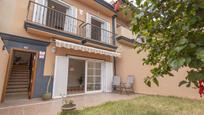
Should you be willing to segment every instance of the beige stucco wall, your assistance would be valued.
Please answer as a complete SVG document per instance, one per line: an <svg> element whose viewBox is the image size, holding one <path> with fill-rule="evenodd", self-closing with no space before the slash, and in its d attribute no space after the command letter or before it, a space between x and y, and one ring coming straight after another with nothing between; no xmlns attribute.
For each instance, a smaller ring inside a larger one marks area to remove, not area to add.
<svg viewBox="0 0 204 115"><path fill-rule="evenodd" d="M27 11L29 0L0 0L0 16L4 18L0 18L0 32L2 32L17 35L31 38L35 39L44 40L48 41L49 39L36 35L32 34L30 34L24 30L24 22L26 19ZM90 4L85 5L80 2L83 0L65 0L65 2L78 8L77 12L78 10L78 19L82 20L86 22L86 13L88 12L110 23L110 27L112 24L111 25L112 19L112 17L110 17L114 14L103 12L107 10L105 7L101 7L100 12L97 10L95 8L93 0L87 0L93 2L89 2ZM80 14L80 10L84 12Z"/></svg>
<svg viewBox="0 0 204 115"><path fill-rule="evenodd" d="M143 52L139 54L138 54L135 52L137 51L132 48L118 43L119 47L118 51L120 51L122 55L120 56L122 57L117 58L117 65L116 67L117 71L117 75L121 77L123 81L126 81L128 75L135 75L135 82L134 89L136 93L152 94L159 95L166 95L183 97L194 98L200 99L198 92L198 89L188 88L184 87L186 86L178 87L178 85L179 81L183 80L187 74L187 69L185 68L182 69L178 72L173 72L175 76L173 77L169 77L161 78L159 79L160 83L160 86L158 87L153 84L153 86L151 87L146 86L144 83L144 78L149 75L150 75L150 72L151 66L143 65L143 61L142 60L146 55L147 54Z"/></svg>
<svg viewBox="0 0 204 115"><path fill-rule="evenodd" d="M46 33L40 34L32 32L27 32L24 28L24 22L26 19L27 11L29 0L0 0L0 17L1 15L0 22L0 32L11 34L19 36L26 37L33 39L42 40L40 41L45 41L49 42L51 39L55 39L56 37L55 35L55 38L51 37L47 37ZM104 20L109 22L111 26L112 16L111 11L100 5L97 6L93 4L96 2L93 0L86 0L88 1L80 0L63 0L69 4L74 6L77 7L78 11L78 18L81 20L86 21L86 13L88 12L95 15L95 16L99 17ZM50 46L47 47L46 55L44 73L44 75L53 75L54 71L53 69L54 67L55 54L52 53L52 47ZM93 55L92 57L100 58L102 56L98 55L100 56ZM82 54L86 55L88 54L89 56L89 53L84 53L82 52ZM71 54L73 54L76 52L72 51L71 50ZM80 10L84 12L80 14ZM77 53L75 54L77 55L81 52Z"/></svg>
<svg viewBox="0 0 204 115"><path fill-rule="evenodd" d="M7 51L2 49L3 47L3 43L1 39L0 40L0 58L1 56L0 61L0 100L1 102L1 97L2 95L4 82L6 73L8 58L9 60L9 55Z"/></svg>
<svg viewBox="0 0 204 115"><path fill-rule="evenodd" d="M55 56L73 56L80 57L89 58L103 60L108 61L112 61L112 57L98 54L93 53L81 52L83 51L69 49L63 48L58 48L52 45L49 45L46 50L45 65L44 71L44 75L51 76L49 75L54 75L54 68L55 60ZM53 52L53 47L55 50L55 52Z"/></svg>

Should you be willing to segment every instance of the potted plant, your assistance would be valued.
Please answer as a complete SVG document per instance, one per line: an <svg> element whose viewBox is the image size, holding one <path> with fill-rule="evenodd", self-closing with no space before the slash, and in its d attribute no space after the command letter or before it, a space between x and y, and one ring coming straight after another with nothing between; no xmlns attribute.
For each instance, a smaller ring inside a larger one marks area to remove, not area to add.
<svg viewBox="0 0 204 115"><path fill-rule="evenodd" d="M80 85L80 87L83 87L83 74L78 80L78 81Z"/></svg>
<svg viewBox="0 0 204 115"><path fill-rule="evenodd" d="M76 104L74 104L73 100L68 100L65 98L63 99L64 103L61 108L63 112L64 111L69 111L77 109L76 108Z"/></svg>
<svg viewBox="0 0 204 115"><path fill-rule="evenodd" d="M45 100L46 101L51 99L52 97L51 91L50 93L49 90L50 84L52 77L50 76L48 81L46 89L46 93L42 95L42 100Z"/></svg>

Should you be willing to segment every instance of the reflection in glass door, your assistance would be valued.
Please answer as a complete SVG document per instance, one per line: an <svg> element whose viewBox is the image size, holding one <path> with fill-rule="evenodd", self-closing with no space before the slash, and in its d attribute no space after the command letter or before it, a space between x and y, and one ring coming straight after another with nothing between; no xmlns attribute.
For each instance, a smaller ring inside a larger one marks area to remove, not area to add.
<svg viewBox="0 0 204 115"><path fill-rule="evenodd" d="M92 62L88 61L87 66L87 91L97 91L101 90L101 63L99 62Z"/></svg>

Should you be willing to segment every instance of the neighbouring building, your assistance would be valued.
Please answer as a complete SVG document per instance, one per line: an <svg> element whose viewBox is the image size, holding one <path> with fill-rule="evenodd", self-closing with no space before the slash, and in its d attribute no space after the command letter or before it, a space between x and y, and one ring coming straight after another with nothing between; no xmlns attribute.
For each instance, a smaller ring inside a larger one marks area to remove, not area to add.
<svg viewBox="0 0 204 115"><path fill-rule="evenodd" d="M117 51L120 52L120 57L116 58L116 72L118 76L122 78L122 81L126 82L127 80L128 75L134 75L135 77L134 91L137 93L144 94L157 95L174 96L192 98L201 99L197 89L193 88L188 88L185 86L178 87L180 81L184 80L187 74L188 68L183 68L177 72L178 71L173 71L174 77L168 76L164 78L159 78L160 83L158 87L152 83L152 87L148 87L148 86L144 84L144 78L151 75L150 71L152 67L148 65L143 65L143 58L147 57L147 52L142 52L139 54L137 54L137 49L134 49L134 41L137 41L137 43L141 43L142 41L134 36L130 30L130 19L121 12L119 12L117 18L117 24L116 31L117 35L116 39Z"/></svg>
<svg viewBox="0 0 204 115"><path fill-rule="evenodd" d="M160 87L156 87L148 88L144 83L144 78L151 73L149 71L151 67L142 65L142 58L146 56L146 53L136 54L134 47L134 36L129 29L129 18L120 12L119 13L115 12L113 6L103 0L19 0L1 0L0 3L0 85L0 99L2 103L5 99L32 98L41 97L47 90L52 93L52 98L59 98L66 95L75 95L100 92L112 92L112 80L114 75L120 76L124 82L126 80L128 75L135 75L135 84L134 89L136 93L153 94L180 96L195 98L200 98L197 94L197 90L181 87L182 88L177 87L178 81L184 78L186 74L185 68L183 72L175 73L176 77L172 78L170 77L161 81ZM51 80L49 87L48 83Z"/></svg>

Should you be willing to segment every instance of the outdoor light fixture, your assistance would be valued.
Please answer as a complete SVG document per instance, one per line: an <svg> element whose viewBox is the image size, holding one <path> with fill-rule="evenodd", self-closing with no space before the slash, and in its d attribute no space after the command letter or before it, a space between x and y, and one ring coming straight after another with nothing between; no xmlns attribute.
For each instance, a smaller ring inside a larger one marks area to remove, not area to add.
<svg viewBox="0 0 204 115"><path fill-rule="evenodd" d="M52 38L50 41L50 45L52 46L51 51L52 53L56 53L56 49L55 42Z"/></svg>
<svg viewBox="0 0 204 115"><path fill-rule="evenodd" d="M3 44L2 51L6 50L6 46L4 45Z"/></svg>
<svg viewBox="0 0 204 115"><path fill-rule="evenodd" d="M55 53L56 51L56 47L54 45L51 49L52 53Z"/></svg>
<svg viewBox="0 0 204 115"><path fill-rule="evenodd" d="M74 67L70 67L70 71L74 71L75 70Z"/></svg>

